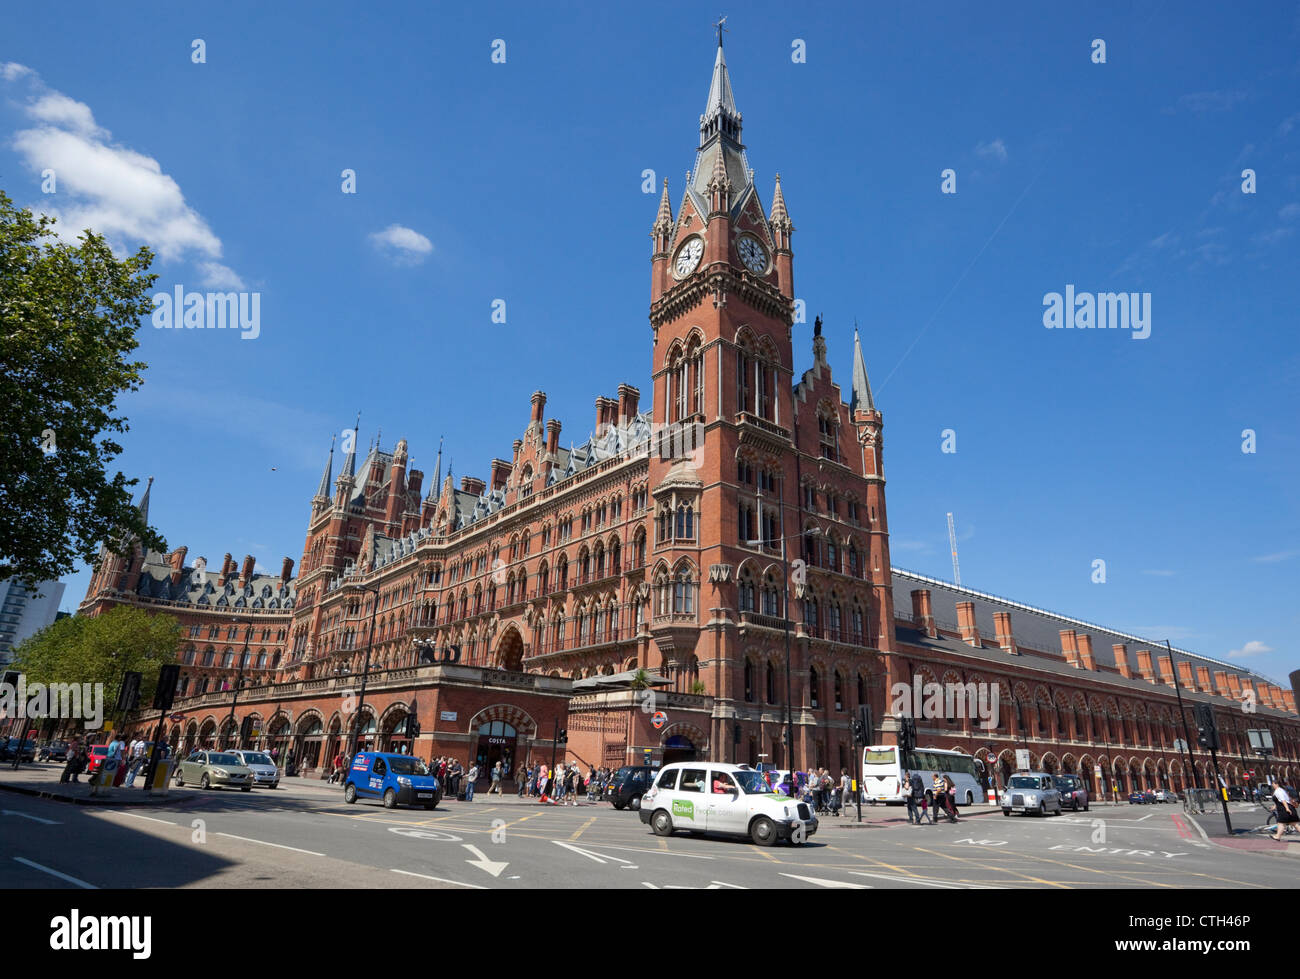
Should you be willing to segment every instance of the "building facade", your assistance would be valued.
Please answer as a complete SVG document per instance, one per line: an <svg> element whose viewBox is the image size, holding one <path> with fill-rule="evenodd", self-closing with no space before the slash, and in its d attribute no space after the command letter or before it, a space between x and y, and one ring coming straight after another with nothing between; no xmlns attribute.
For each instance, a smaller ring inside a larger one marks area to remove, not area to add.
<svg viewBox="0 0 1300 979"><path fill-rule="evenodd" d="M8 663L12 658L13 649L16 645L55 621L66 585L57 581L46 581L33 585L12 579L0 581L0 666Z"/></svg>
<svg viewBox="0 0 1300 979"><path fill-rule="evenodd" d="M81 610L92 614L116 602L141 603L180 615L188 630L173 741L190 745L253 738L320 766L354 733L364 744L486 760L562 755L588 766L699 757L791 767L855 768L851 721L860 705L870 706L872 743L892 743L898 735L897 690L916 681L985 685L1005 707L997 724L943 715L918 717L919 742L963 749L1006 771L1017 748L1030 750L1033 764L1084 774L1099 792L1189 782L1189 765L1172 751L1184 709L1200 698L1216 703L1228 733L1250 699L1250 724L1274 730L1279 771L1294 772L1300 739L1293 695L1257 675L1180 650L1150 651L1133 637L891 568L882 427L857 333L847 393L832 375L820 318L814 325L807 370L796 367L793 226L778 174L765 207L741 140L742 120L719 44L692 168L675 206L666 180L651 229L651 396L626 383L595 399L595 434L578 447L561 447L562 422L545 416L546 395L534 391L518 439L479 476L442 474L441 451L427 490L401 439L390 452L374 441L360 461L352 431L336 478L333 447L310 505L298 578L286 558L279 578L256 574L251 556L239 570L227 554L219 571L185 565L186 551L105 558ZM1236 738L1227 755L1243 777L1250 760Z"/></svg>

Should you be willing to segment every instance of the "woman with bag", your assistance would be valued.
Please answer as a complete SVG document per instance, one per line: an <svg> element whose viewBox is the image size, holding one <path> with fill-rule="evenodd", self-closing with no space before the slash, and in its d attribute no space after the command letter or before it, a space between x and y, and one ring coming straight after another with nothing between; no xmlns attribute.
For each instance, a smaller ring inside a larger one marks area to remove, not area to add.
<svg viewBox="0 0 1300 979"><path fill-rule="evenodd" d="M1300 819L1297 815L1296 805L1286 788L1277 782L1275 777L1272 781L1277 819L1277 830L1270 834L1274 840L1281 841L1284 835L1296 832L1293 828Z"/></svg>

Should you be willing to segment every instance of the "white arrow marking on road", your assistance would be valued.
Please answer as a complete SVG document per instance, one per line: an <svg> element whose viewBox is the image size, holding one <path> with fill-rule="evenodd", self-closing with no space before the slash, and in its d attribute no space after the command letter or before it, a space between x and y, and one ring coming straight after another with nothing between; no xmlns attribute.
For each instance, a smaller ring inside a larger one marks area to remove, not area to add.
<svg viewBox="0 0 1300 979"><path fill-rule="evenodd" d="M488 889L480 885L456 881L444 878L418 873L396 868L390 868L393 872L409 876L416 877L433 881L451 884L462 887L474 889Z"/></svg>
<svg viewBox="0 0 1300 979"><path fill-rule="evenodd" d="M61 823L56 821L46 819L30 815L22 812L6 810L0 810L0 816L16 816L41 823L47 825L61 825Z"/></svg>
<svg viewBox="0 0 1300 979"><path fill-rule="evenodd" d="M664 885L661 887L650 882L643 881L643 886L653 889L748 889L740 885L734 885L729 883L717 881L712 881L706 886L702 888L695 887L691 885Z"/></svg>
<svg viewBox="0 0 1300 979"><path fill-rule="evenodd" d="M445 842L460 842L462 838L446 832L431 830L411 828L401 826L391 827L387 831L400 835L412 838Z"/></svg>
<svg viewBox="0 0 1300 979"><path fill-rule="evenodd" d="M849 882L837 881L813 877L803 876L785 873L781 873L781 875L794 879L814 884L823 887L829 888L852 889L873 889L872 885L868 885Z"/></svg>
<svg viewBox="0 0 1300 979"><path fill-rule="evenodd" d="M598 863L604 864L609 861L627 865L624 869L638 869L636 865L625 859L593 852L564 841L551 841L557 845L582 855Z"/></svg>
<svg viewBox="0 0 1300 979"><path fill-rule="evenodd" d="M996 885L986 885L930 880L930 879L856 871L849 871L854 875L871 877L900 883L915 884L935 887L943 889L1004 889Z"/></svg>
<svg viewBox="0 0 1300 979"><path fill-rule="evenodd" d="M489 860L482 851L473 845L461 844L466 849L477 859L465 861L487 872L494 877L498 877L508 865L508 862L497 862Z"/></svg>

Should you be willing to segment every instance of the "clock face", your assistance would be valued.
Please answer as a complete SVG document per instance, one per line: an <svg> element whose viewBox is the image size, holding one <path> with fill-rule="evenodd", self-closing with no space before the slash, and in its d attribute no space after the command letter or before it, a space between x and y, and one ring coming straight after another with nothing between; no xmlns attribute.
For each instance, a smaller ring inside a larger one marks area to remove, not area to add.
<svg viewBox="0 0 1300 979"><path fill-rule="evenodd" d="M738 250L741 260L750 271L756 274L762 274L766 271L768 264L768 256L763 246L757 239L747 236L741 238L738 244Z"/></svg>
<svg viewBox="0 0 1300 979"><path fill-rule="evenodd" d="M702 238L696 236L691 238L679 249L674 265L674 272L677 277L682 278L691 273L698 265L703 253L704 243Z"/></svg>

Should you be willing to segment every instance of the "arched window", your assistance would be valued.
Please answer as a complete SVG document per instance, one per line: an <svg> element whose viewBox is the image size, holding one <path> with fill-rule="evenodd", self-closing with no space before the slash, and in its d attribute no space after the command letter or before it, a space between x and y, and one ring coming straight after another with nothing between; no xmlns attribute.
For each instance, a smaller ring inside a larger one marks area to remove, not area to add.
<svg viewBox="0 0 1300 979"><path fill-rule="evenodd" d="M694 610L694 585L689 570L684 567L677 574L674 582L673 597L673 613L678 614L692 614Z"/></svg>
<svg viewBox="0 0 1300 979"><path fill-rule="evenodd" d="M845 710L843 691L843 678L840 672L837 670L834 675L834 710L841 711Z"/></svg>
<svg viewBox="0 0 1300 979"><path fill-rule="evenodd" d="M773 704L777 702L776 691L776 672L773 664L769 662L766 668L766 703Z"/></svg>
<svg viewBox="0 0 1300 979"><path fill-rule="evenodd" d="M744 664L744 681L743 685L744 689L744 700L747 702L753 702L754 698L754 675L753 664L751 660L746 658Z"/></svg>
<svg viewBox="0 0 1300 979"><path fill-rule="evenodd" d="M742 574L739 581L739 609L743 612L755 612L755 587L751 573L746 569Z"/></svg>
<svg viewBox="0 0 1300 979"><path fill-rule="evenodd" d="M676 513L676 539L691 540L695 538L693 505L688 504L679 504Z"/></svg>
<svg viewBox="0 0 1300 979"><path fill-rule="evenodd" d="M810 706L814 709L820 709L820 679L819 674L815 666L809 668L809 684Z"/></svg>
<svg viewBox="0 0 1300 979"><path fill-rule="evenodd" d="M762 592L762 611L764 615L779 616L783 615L782 606L782 595L773 575L770 573L765 576Z"/></svg>

